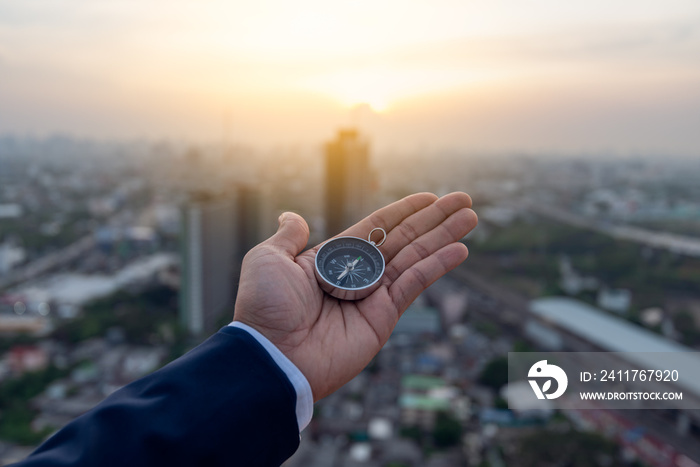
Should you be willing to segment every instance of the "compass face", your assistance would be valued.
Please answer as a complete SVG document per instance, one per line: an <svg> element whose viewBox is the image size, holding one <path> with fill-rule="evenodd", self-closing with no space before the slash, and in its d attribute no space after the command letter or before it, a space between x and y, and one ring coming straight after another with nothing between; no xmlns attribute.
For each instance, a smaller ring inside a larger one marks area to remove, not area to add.
<svg viewBox="0 0 700 467"><path fill-rule="evenodd" d="M379 280L383 274L385 265L383 256L376 246L369 242L355 237L341 237L330 240L322 245L316 256L316 269L317 277L324 290L336 297L346 299L357 299L369 295L379 284Z"/></svg>

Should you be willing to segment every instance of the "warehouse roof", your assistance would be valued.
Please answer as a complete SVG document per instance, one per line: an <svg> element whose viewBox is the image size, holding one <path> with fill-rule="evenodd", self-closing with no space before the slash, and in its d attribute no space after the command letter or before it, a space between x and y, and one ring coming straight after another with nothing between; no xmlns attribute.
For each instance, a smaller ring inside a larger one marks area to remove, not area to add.
<svg viewBox="0 0 700 467"><path fill-rule="evenodd" d="M678 370L680 377L677 384L691 391L695 396L700 397L700 353L690 348L582 302L567 297L547 297L534 300L530 303L530 311L544 320L609 352L630 352L620 356L639 369ZM674 352L673 356L663 354L668 352Z"/></svg>

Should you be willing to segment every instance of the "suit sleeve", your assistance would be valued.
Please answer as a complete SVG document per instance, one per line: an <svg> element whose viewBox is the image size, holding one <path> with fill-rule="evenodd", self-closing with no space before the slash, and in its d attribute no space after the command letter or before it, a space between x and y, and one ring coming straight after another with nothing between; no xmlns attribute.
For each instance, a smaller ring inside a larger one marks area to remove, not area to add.
<svg viewBox="0 0 700 467"><path fill-rule="evenodd" d="M221 330L187 354L159 370L116 391L93 409L70 423L51 437L26 459L14 467L99 466L103 467L190 466L278 466L294 453L299 443L299 431L295 410L296 394L289 380L259 343L244 330L229 326Z"/></svg>

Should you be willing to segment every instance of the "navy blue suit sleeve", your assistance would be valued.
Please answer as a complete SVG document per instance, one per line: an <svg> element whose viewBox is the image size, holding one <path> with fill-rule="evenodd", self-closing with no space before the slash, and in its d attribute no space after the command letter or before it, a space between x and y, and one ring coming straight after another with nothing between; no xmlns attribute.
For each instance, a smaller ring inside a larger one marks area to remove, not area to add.
<svg viewBox="0 0 700 467"><path fill-rule="evenodd" d="M46 441L15 467L94 466L106 467L187 466L278 466L295 452L300 441L295 409L296 395L291 383L260 344L244 330L227 326L187 354L159 370L116 391L93 409L70 423Z"/></svg>

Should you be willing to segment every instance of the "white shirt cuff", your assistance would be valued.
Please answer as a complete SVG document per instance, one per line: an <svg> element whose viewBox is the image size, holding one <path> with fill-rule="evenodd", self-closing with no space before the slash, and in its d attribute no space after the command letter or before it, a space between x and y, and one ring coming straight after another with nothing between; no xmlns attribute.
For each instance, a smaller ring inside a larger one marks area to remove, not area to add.
<svg viewBox="0 0 700 467"><path fill-rule="evenodd" d="M300 433L310 422L313 414L313 395L308 381L302 373L275 345L259 332L246 324L234 320L229 326L235 327L246 331L260 343L279 367L285 374L294 388L297 396L296 407L296 413Z"/></svg>

